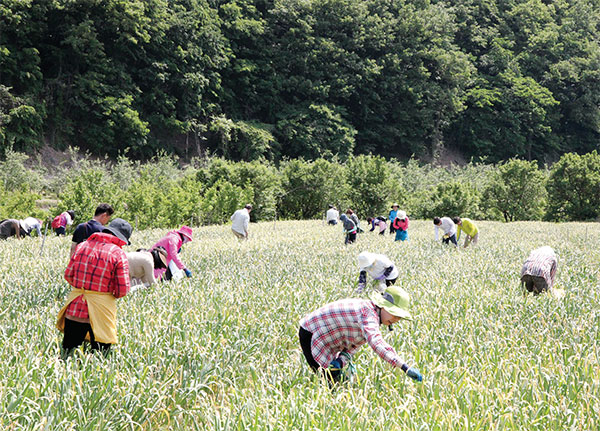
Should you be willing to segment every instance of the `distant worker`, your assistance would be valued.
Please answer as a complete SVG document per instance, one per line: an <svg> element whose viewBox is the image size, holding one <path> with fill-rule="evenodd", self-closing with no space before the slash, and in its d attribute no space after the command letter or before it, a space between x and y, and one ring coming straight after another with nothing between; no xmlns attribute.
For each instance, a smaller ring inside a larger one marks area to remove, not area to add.
<svg viewBox="0 0 600 431"><path fill-rule="evenodd" d="M394 221L393 222L394 228L396 232L395 241L403 241L408 240L408 234L407 230L409 225L409 219L405 211L399 210Z"/></svg>
<svg viewBox="0 0 600 431"><path fill-rule="evenodd" d="M30 236L34 229L37 233L37 236L40 237L43 235L41 230L42 226L42 221L36 218L32 217L28 217L20 221L21 228L25 231L26 235Z"/></svg>
<svg viewBox="0 0 600 431"><path fill-rule="evenodd" d="M95 232L78 248L68 264L64 277L72 287L65 304L58 314L57 328L65 334L62 343L63 358L69 356L71 352L86 340L90 342L92 351L108 352L113 344L117 343L117 333L116 322L117 308L116 299L126 296L130 289L130 282L128 261L122 247L128 244L132 229L131 225L123 219L117 218L101 232Z"/></svg>
<svg viewBox="0 0 600 431"><path fill-rule="evenodd" d="M93 218L85 223L80 223L75 229L72 237L72 241L70 253L71 257L74 253L78 245L88 239L93 233L102 231L104 227L109 221L114 212L113 208L109 204L101 203L97 207Z"/></svg>
<svg viewBox="0 0 600 431"><path fill-rule="evenodd" d="M451 241L455 246L459 245L457 244L456 233L457 231L455 223L448 217L444 217L440 218L436 216L433 220L435 235L435 240L438 241L439 237L439 229L441 228L444 233L442 240L443 244L449 244Z"/></svg>
<svg viewBox="0 0 600 431"><path fill-rule="evenodd" d="M395 367L400 368L411 378L417 381L422 381L422 375L416 368L408 366L389 344L384 341L379 325L391 325L401 320L413 320L409 311L410 295L400 287L390 285L384 293L372 292L370 300L356 299L345 299L328 304L305 316L300 322L299 339L303 353L309 365L314 372L319 372L332 382L341 381L343 369L351 363L352 357L365 342L383 359Z"/></svg>
<svg viewBox="0 0 600 431"><path fill-rule="evenodd" d="M368 217L367 219L367 223L371 225L371 229L368 231L373 232L377 227L380 235L384 235L387 228L387 224L386 219L384 216L378 216L374 218L372 217Z"/></svg>
<svg viewBox="0 0 600 431"><path fill-rule="evenodd" d="M177 269L183 270L185 274L188 278L192 276L191 272L183 263L179 258L178 254L183 244L187 243L192 241L193 233L192 229L189 227L184 225L178 230L169 231L166 236L162 238L153 245L150 250L151 251L160 246L166 250L167 254L167 267L173 262ZM155 268L154 275L157 280L164 279L169 281L172 277L171 269Z"/></svg>
<svg viewBox="0 0 600 431"><path fill-rule="evenodd" d="M231 216L232 226L231 228L233 233L240 241L248 239L249 236L248 227L250 219L250 213L252 210L252 204L248 204L243 208L238 210Z"/></svg>
<svg viewBox="0 0 600 431"><path fill-rule="evenodd" d="M71 209L60 214L53 219L51 226L54 230L57 236L65 235L66 231L66 227L72 225L73 221L75 217L75 212Z"/></svg>
<svg viewBox="0 0 600 431"><path fill-rule="evenodd" d="M536 295L553 288L554 284L558 261L554 250L548 246L544 246L532 251L522 267L521 274L521 286L525 288L523 292L525 295L525 290L532 292Z"/></svg>
<svg viewBox="0 0 600 431"><path fill-rule="evenodd" d="M468 218L454 217L453 220L457 227L457 242L460 241L461 232L465 232L464 248L467 248L472 241L474 247L478 241L478 228L472 220Z"/></svg>
<svg viewBox="0 0 600 431"><path fill-rule="evenodd" d="M0 221L0 239L4 240L10 237L15 236L18 240L27 235L27 234L23 229L19 220L15 219L5 219Z"/></svg>
<svg viewBox="0 0 600 431"><path fill-rule="evenodd" d="M327 223L330 225L337 225L339 216L339 211L333 205L329 205L329 208L326 213Z"/></svg>
<svg viewBox="0 0 600 431"><path fill-rule="evenodd" d="M157 246L150 251L143 249L139 249L135 252L130 252L126 253L127 258L129 265L129 272L132 286L138 283L147 288L157 282L154 273L155 269L167 269L168 265L168 255L166 249L161 246Z"/></svg>
<svg viewBox="0 0 600 431"><path fill-rule="evenodd" d="M391 234L395 233L396 229L394 228L393 223L396 218L398 212L399 206L397 203L393 203L391 209L389 213L390 227L389 233Z"/></svg>
<svg viewBox="0 0 600 431"><path fill-rule="evenodd" d="M341 214L340 219L343 225L345 236L345 245L350 244L356 242L357 229L356 224L349 218L345 214Z"/></svg>
<svg viewBox="0 0 600 431"><path fill-rule="evenodd" d="M351 219L355 224L357 229L357 233L361 233L364 232L360 227L360 222L358 217L355 212L351 209L347 209L346 212L347 217Z"/></svg>
<svg viewBox="0 0 600 431"><path fill-rule="evenodd" d="M364 251L358 255L359 277L356 293L361 294L364 290L367 284L367 274L369 274L372 278L378 282L376 288L378 291L383 292L385 288L394 284L399 275L399 271L392 261L386 256L382 254L377 254Z"/></svg>

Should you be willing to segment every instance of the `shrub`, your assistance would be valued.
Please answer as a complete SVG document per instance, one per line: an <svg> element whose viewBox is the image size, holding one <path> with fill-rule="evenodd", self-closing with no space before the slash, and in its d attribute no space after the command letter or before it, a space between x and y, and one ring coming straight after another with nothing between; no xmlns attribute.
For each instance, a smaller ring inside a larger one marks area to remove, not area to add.
<svg viewBox="0 0 600 431"><path fill-rule="evenodd" d="M420 198L420 202L417 208L416 216L428 219L437 216L455 216L479 218L480 214L479 206L480 198L479 193L471 184L453 181L454 182L444 182L423 193Z"/></svg>
<svg viewBox="0 0 600 431"><path fill-rule="evenodd" d="M206 191L200 204L200 218L203 223L221 223L228 222L234 211L242 207L247 203L253 201L253 195L251 187L243 188L225 181L218 181Z"/></svg>
<svg viewBox="0 0 600 431"><path fill-rule="evenodd" d="M600 217L600 154L596 151L583 155L572 153L567 153L552 167L547 186L549 201L546 217L551 220L569 221L594 219Z"/></svg>
<svg viewBox="0 0 600 431"><path fill-rule="evenodd" d="M223 116L213 117L209 130L212 134L215 148L220 155L229 159L250 161L264 157L268 159L274 159L275 146L276 142L271 132L271 126L264 124L255 122L235 121L228 119Z"/></svg>
<svg viewBox="0 0 600 431"><path fill-rule="evenodd" d="M285 162L281 165L280 171L283 176L283 194L280 198L279 211L281 217L292 219L302 219L319 218L325 213L328 204L334 204L340 209L348 206L346 198L346 190L347 186L344 167L337 163L333 163L323 159L319 159L313 162L308 162L301 159L296 159Z"/></svg>
<svg viewBox="0 0 600 431"><path fill-rule="evenodd" d="M485 206L489 214L503 217L505 221L526 220L539 220L543 215L546 203L545 176L543 172L539 170L535 161L528 161L516 159L512 159L507 162L499 165L490 175L491 179L483 194Z"/></svg>
<svg viewBox="0 0 600 431"><path fill-rule="evenodd" d="M346 163L345 169L348 187L347 190L347 199L350 203L351 208L361 217L365 218L374 215L387 213L387 209L393 196L397 197L401 196L400 192L401 187L399 183L393 180L388 162L382 156L370 156L361 155L349 159Z"/></svg>

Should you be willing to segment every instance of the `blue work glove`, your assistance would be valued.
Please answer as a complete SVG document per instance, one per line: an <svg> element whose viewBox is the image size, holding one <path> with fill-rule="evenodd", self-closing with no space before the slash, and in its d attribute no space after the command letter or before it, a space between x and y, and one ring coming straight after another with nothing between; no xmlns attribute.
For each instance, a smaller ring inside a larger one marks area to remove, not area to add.
<svg viewBox="0 0 600 431"><path fill-rule="evenodd" d="M192 275L191 271L186 268L185 270L184 268L184 272L187 277L190 278Z"/></svg>
<svg viewBox="0 0 600 431"><path fill-rule="evenodd" d="M406 372L407 376L419 382L422 382L423 379L422 375L417 368L413 367L410 367Z"/></svg>
<svg viewBox="0 0 600 431"><path fill-rule="evenodd" d="M342 363L339 359L334 359L336 360L331 361L329 367L329 368L336 369L341 369L343 368Z"/></svg>

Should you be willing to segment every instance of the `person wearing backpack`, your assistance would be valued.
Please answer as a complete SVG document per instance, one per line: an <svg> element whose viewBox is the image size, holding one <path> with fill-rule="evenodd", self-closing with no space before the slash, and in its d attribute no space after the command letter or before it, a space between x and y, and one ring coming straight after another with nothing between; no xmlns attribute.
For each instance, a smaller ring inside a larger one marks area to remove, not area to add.
<svg viewBox="0 0 600 431"><path fill-rule="evenodd" d="M72 210L68 210L56 216L52 221L51 226L54 230L57 236L65 235L67 226L72 225L73 221L75 217L75 212Z"/></svg>
<svg viewBox="0 0 600 431"><path fill-rule="evenodd" d="M113 208L109 204L101 203L96 208L94 217L87 222L81 223L76 227L72 237L72 241L70 255L71 257L75 253L77 246L89 238L93 233L102 231L105 225L109 222L111 217L114 212Z"/></svg>

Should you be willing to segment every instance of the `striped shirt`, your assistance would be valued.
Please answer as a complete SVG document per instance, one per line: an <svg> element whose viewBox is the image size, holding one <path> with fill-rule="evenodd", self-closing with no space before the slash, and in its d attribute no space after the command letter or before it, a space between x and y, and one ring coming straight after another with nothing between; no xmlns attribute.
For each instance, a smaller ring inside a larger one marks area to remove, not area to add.
<svg viewBox="0 0 600 431"><path fill-rule="evenodd" d="M553 249L549 246L546 246L533 250L523 265L521 272L521 277L528 275L545 278L544 279L548 285L548 288L552 288L554 283L557 267L557 258Z"/></svg>
<svg viewBox="0 0 600 431"><path fill-rule="evenodd" d="M300 322L300 326L313 334L311 341L311 352L316 362L323 368L327 368L332 360L336 359L341 351L353 355L363 344L368 343L373 350L383 359L396 367L401 367L404 363L392 347L384 341L379 328L380 320L378 309L372 301L359 299L343 299L329 304L305 316ZM346 357L338 357L345 365Z"/></svg>
<svg viewBox="0 0 600 431"><path fill-rule="evenodd" d="M68 283L75 288L103 292L110 292L117 298L124 297L130 290L129 267L126 255L121 248L126 243L115 236L105 233L93 233L88 240L78 246L67 267L64 276ZM66 311L66 315L81 320L89 319L88 308L82 294L81 295L70 303Z"/></svg>

